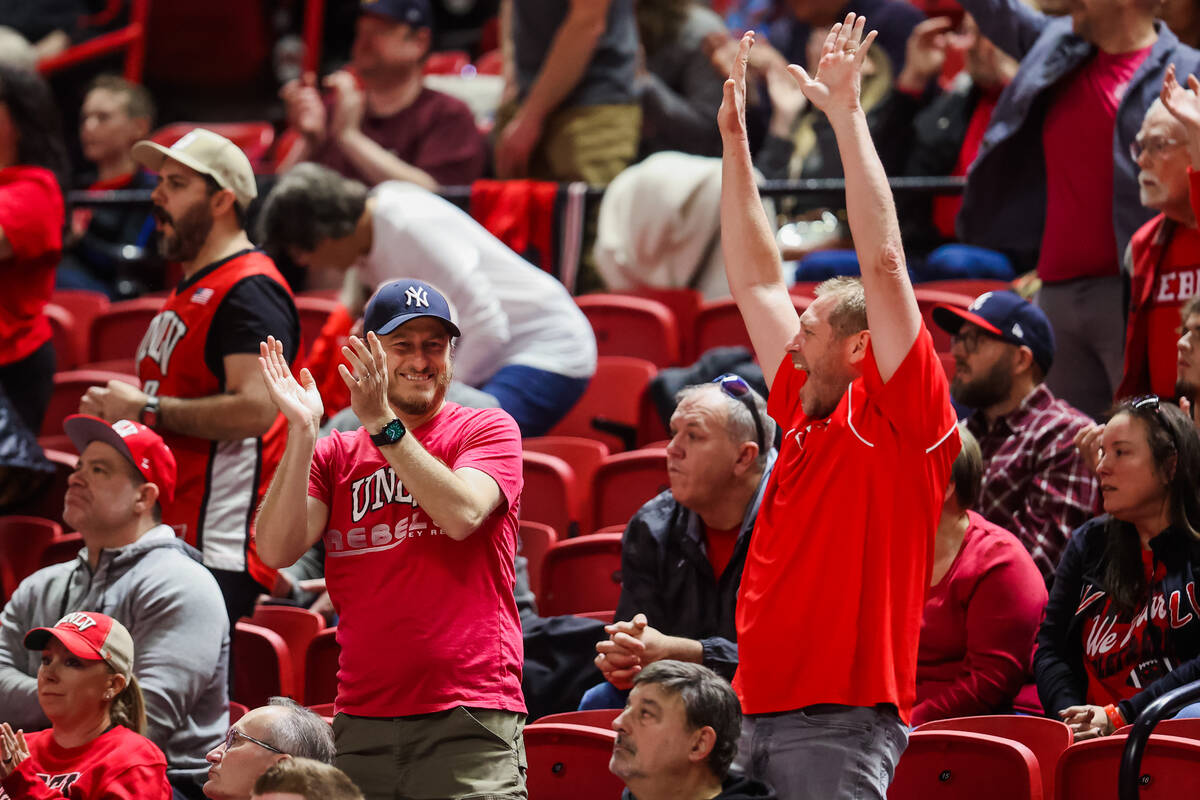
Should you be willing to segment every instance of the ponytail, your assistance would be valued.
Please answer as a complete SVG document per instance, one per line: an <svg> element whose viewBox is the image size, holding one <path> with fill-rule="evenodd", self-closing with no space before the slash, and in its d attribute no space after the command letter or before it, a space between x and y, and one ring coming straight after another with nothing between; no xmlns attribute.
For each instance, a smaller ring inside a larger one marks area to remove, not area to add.
<svg viewBox="0 0 1200 800"><path fill-rule="evenodd" d="M146 723L146 717L144 699L136 678L131 675L126 686L111 703L110 710L112 724L123 726L141 735L145 735Z"/></svg>

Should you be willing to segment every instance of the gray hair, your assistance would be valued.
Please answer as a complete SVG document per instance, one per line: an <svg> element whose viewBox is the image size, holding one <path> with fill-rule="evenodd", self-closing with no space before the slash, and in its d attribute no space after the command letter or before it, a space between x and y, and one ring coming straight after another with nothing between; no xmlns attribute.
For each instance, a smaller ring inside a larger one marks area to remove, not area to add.
<svg viewBox="0 0 1200 800"><path fill-rule="evenodd" d="M693 731L706 726L712 727L715 733L715 743L708 757L708 764L715 777L723 781L737 752L742 716L739 700L728 682L704 665L671 660L660 660L649 665L635 676L633 682L635 687L646 684L658 686L680 697L685 707L687 724Z"/></svg>
<svg viewBox="0 0 1200 800"><path fill-rule="evenodd" d="M676 393L675 399L677 404L702 392L715 392L720 399L725 412L725 429L727 434L734 443L739 445L745 442L755 442L761 445L755 464L757 470L761 472L766 468L769 453L775 442L776 424L768 414L765 400L752 388L747 396L757 412L763 431L763 443L758 443L754 419L746 405L738 399L729 395L714 383L687 385Z"/></svg>
<svg viewBox="0 0 1200 800"><path fill-rule="evenodd" d="M354 232L366 206L368 191L364 184L344 177L331 169L314 163L301 163L280 178L263 202L258 221L259 244L271 252L286 252L291 247L310 254L325 240L345 238Z"/></svg>
<svg viewBox="0 0 1200 800"><path fill-rule="evenodd" d="M828 279L820 283L814 290L815 297L832 296L838 301L829 315L829 322L838 338L842 338L868 329L868 324L864 288L860 279L853 277L841 276Z"/></svg>
<svg viewBox="0 0 1200 800"><path fill-rule="evenodd" d="M276 696L269 698L268 705L286 710L286 715L273 715L268 726L271 743L287 754L296 757L308 758L328 764L332 764L335 753L334 741L331 727L320 716L289 698Z"/></svg>

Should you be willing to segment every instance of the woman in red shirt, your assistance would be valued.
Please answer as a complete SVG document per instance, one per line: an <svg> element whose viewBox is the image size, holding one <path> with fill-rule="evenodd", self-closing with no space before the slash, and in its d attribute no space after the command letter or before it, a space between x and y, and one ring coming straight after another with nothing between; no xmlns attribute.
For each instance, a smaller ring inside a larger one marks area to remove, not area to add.
<svg viewBox="0 0 1200 800"><path fill-rule="evenodd" d="M51 394L55 362L50 325L42 311L54 287L55 269L61 255L64 207L60 181L68 168L56 105L48 86L37 74L0 64L0 283L5 288L0 294L0 387L8 396L22 421L37 434Z"/></svg>
<svg viewBox="0 0 1200 800"><path fill-rule="evenodd" d="M1153 396L1122 402L1103 430L1097 472L1106 514L1087 522L1073 533L1056 571L1034 659L1034 674L1045 713L1059 716L1073 728L1077 740L1105 735L1135 719L1153 700L1173 689L1200 678L1200 604L1195 584L1200 572L1200 441L1191 421L1180 409Z"/></svg>
<svg viewBox="0 0 1200 800"><path fill-rule="evenodd" d="M26 648L43 651L37 678L38 701L53 727L27 735L0 723L0 800L70 798L74 800L169 800L173 795L166 776L166 756L144 736L145 712L141 691L132 673L134 644L127 630L111 617L93 612L74 612L64 617L52 628L34 628L25 637Z"/></svg>

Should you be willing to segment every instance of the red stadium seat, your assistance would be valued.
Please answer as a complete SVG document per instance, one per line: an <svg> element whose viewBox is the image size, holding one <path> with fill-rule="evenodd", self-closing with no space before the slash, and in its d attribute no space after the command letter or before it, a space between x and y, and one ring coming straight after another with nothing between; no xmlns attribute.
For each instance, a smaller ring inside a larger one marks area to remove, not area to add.
<svg viewBox="0 0 1200 800"><path fill-rule="evenodd" d="M581 529L590 528L591 500L591 489L595 472L610 452L605 444L594 439L575 436L545 436L523 439L523 448L527 451L539 452L560 458L570 466L575 475L576 505L571 509L572 519L578 522Z"/></svg>
<svg viewBox="0 0 1200 800"><path fill-rule="evenodd" d="M567 724L598 728L605 730L612 730L612 723L621 712L621 709L592 709L588 710L579 710L552 714L540 717L535 724Z"/></svg>
<svg viewBox="0 0 1200 800"><path fill-rule="evenodd" d="M266 705L271 696L281 696L295 698L296 691L293 681L294 673L287 645L283 638L272 630L240 620L235 625L233 652L233 694L237 701L251 708Z"/></svg>
<svg viewBox="0 0 1200 800"><path fill-rule="evenodd" d="M1061 755L1072 743L1073 737L1070 727L1060 721L1044 717L1009 714L966 717L937 720L918 726L916 731L946 730L985 734L1019 742L1027 747L1037 759L1043 783L1043 796L1048 800L1055 798L1054 782L1057 762Z"/></svg>
<svg viewBox="0 0 1200 800"><path fill-rule="evenodd" d="M108 309L111 304L109 298L100 292L78 289L54 289L51 298L51 302L69 311L77 324L81 326L85 337L90 330L92 320L98 315Z"/></svg>
<svg viewBox="0 0 1200 800"><path fill-rule="evenodd" d="M524 738L528 767L526 778L528 795L533 800L619 800L624 788L623 782L609 771L608 766L616 736L615 732L586 726L535 722L525 727Z"/></svg>
<svg viewBox="0 0 1200 800"><path fill-rule="evenodd" d="M572 534L574 518L573 510L577 505L577 481L569 465L559 457L526 450L522 455L524 486L521 499L520 514L522 519L550 525L560 540Z"/></svg>
<svg viewBox="0 0 1200 800"><path fill-rule="evenodd" d="M454 50L429 53L423 65L423 75L459 75L470 63L469 55L464 51Z"/></svg>
<svg viewBox="0 0 1200 800"><path fill-rule="evenodd" d="M887 794L890 800L1043 800L1043 785L1036 756L1026 747L1015 741L982 734L953 731L915 731L910 735L908 745L899 762Z"/></svg>
<svg viewBox="0 0 1200 800"><path fill-rule="evenodd" d="M698 357L708 350L715 347L742 346L753 351L751 341L740 312L732 298L704 304L698 314L694 338L696 343L694 356ZM812 301L812 297L795 294L790 294L791 300L798 314L802 313Z"/></svg>
<svg viewBox="0 0 1200 800"><path fill-rule="evenodd" d="M920 284L913 288L924 321L932 336L935 348L939 352L950 352L950 335L934 322L932 315L933 308L941 303L965 309L970 306L975 298L961 293L949 292L926 288L924 284Z"/></svg>
<svg viewBox="0 0 1200 800"><path fill-rule="evenodd" d="M588 319L595 334L599 356L631 356L646 359L660 368L674 366L680 362L678 327L671 309L656 300L627 295L611 294L590 294L576 298L577 303Z"/></svg>
<svg viewBox="0 0 1200 800"><path fill-rule="evenodd" d="M559 540L552 526L541 523L521 520L518 534L518 553L527 560L527 571L530 587L536 598L540 598L542 569L546 552Z"/></svg>
<svg viewBox="0 0 1200 800"><path fill-rule="evenodd" d="M703 295L695 289L685 288L640 287L623 291L623 293L656 301L668 307L674 315L680 338L680 358L682 364L689 364L696 359L690 336L695 329L696 317L703 302Z"/></svg>
<svg viewBox="0 0 1200 800"><path fill-rule="evenodd" d="M1076 743L1064 751L1058 762L1056 782L1059 800L1118 800L1118 778L1121 758L1128 738L1124 735L1115 734L1110 736ZM1195 796L1200 783L1200 742L1173 736L1152 735L1148 741L1140 767L1138 800L1176 800Z"/></svg>
<svg viewBox="0 0 1200 800"><path fill-rule="evenodd" d="M593 534L557 542L546 554L543 561L542 584L539 612L542 616L553 616L615 609L620 596L621 580L621 534Z"/></svg>
<svg viewBox="0 0 1200 800"><path fill-rule="evenodd" d="M117 29L101 33L69 48L59 55L39 61L38 70L44 74L51 74L123 50L125 54L123 76L134 83L141 83L145 60L147 22L150 0L129 0L129 13L126 25ZM105 8L98 13L81 19L81 27L103 29L117 18L125 4L124 0L107 0Z"/></svg>
<svg viewBox="0 0 1200 800"><path fill-rule="evenodd" d="M322 717L322 719L331 724L335 715L335 703L323 703L307 707L312 711Z"/></svg>
<svg viewBox="0 0 1200 800"><path fill-rule="evenodd" d="M54 473L46 480L45 484L26 500L13 509L15 513L45 518L61 524L65 531L69 528L62 519L64 499L70 474L73 472L78 460L77 454L43 446L43 453L54 469Z"/></svg>
<svg viewBox="0 0 1200 800"><path fill-rule="evenodd" d="M9 515L0 517L0 599L7 601L22 580L40 568L43 551L56 539L64 535L61 526L53 520L34 516Z"/></svg>
<svg viewBox="0 0 1200 800"><path fill-rule="evenodd" d="M916 288L961 294L973 298L990 291L1010 291L1014 289L1010 282L991 279L944 279L942 280L927 281L916 285Z"/></svg>
<svg viewBox="0 0 1200 800"><path fill-rule="evenodd" d="M133 359L150 324L163 305L162 298L144 297L113 303L93 319L89 333L90 347L88 358L89 364L120 359Z"/></svg>
<svg viewBox="0 0 1200 800"><path fill-rule="evenodd" d="M259 605L250 619L252 624L272 630L285 641L290 655L293 674L292 685L298 689L305 686L304 671L306 656L310 642L325 626L324 618L318 613L300 607L276 605Z"/></svg>
<svg viewBox="0 0 1200 800"><path fill-rule="evenodd" d="M43 312L50 324L56 361L56 370L62 371L72 369L80 363L82 348L86 341L85 335L80 335L74 315L63 307L51 302L44 305Z"/></svg>
<svg viewBox="0 0 1200 800"><path fill-rule="evenodd" d="M816 288L822 282L816 281L803 281L794 283L789 289L789 293L804 297L815 298L815 292Z"/></svg>
<svg viewBox="0 0 1200 800"><path fill-rule="evenodd" d="M229 706L229 724L232 725L242 718L249 710L244 704L230 701Z"/></svg>
<svg viewBox="0 0 1200 800"><path fill-rule="evenodd" d="M1200 740L1200 718L1180 718L1178 719L1165 719L1157 723L1152 731L1153 735L1166 735L1189 739ZM1132 725L1127 725L1114 732L1118 734L1126 734L1132 729Z"/></svg>
<svg viewBox="0 0 1200 800"><path fill-rule="evenodd" d="M482 75L493 75L497 76L502 75L503 69L503 55L501 51L497 49L495 50L490 50L482 54L475 60L474 64L477 74Z"/></svg>
<svg viewBox="0 0 1200 800"><path fill-rule="evenodd" d="M337 677L340 653L340 647L336 640L336 628L326 628L316 635L311 641L306 655L304 701L309 706L322 703L330 703L336 700L338 682Z"/></svg>
<svg viewBox="0 0 1200 800"><path fill-rule="evenodd" d="M39 568L74 560L78 555L84 544L81 534L77 533L66 533L54 539L46 546L41 555Z"/></svg>
<svg viewBox="0 0 1200 800"><path fill-rule="evenodd" d="M244 122L180 122L169 124L151 133L149 139L168 148L193 129L199 127L207 129L230 140L244 152L256 172L260 171L274 145L275 139L275 129L271 123L264 121L248 121Z"/></svg>
<svg viewBox="0 0 1200 800"><path fill-rule="evenodd" d="M89 388L95 386L106 386L110 380L122 381L133 386L140 386L140 382L135 375L91 369L83 369L55 373L53 391L42 423L41 436L56 437L63 434L63 421L66 416L78 413L80 400ZM70 446L69 439L62 441L65 449Z"/></svg>
<svg viewBox="0 0 1200 800"><path fill-rule="evenodd" d="M595 439L606 444L613 453L634 448L645 405L646 387L658 371L654 364L643 359L617 356L601 356L598 360L596 372L583 396L569 413L550 431L549 435L572 435Z"/></svg>
<svg viewBox="0 0 1200 800"><path fill-rule="evenodd" d="M635 451L615 454L608 457L596 472L592 492L592 522L595 527L614 525L625 525L634 514L648 501L670 486L667 470L667 455L665 449L640 449Z"/></svg>
<svg viewBox="0 0 1200 800"><path fill-rule="evenodd" d="M300 323L303 353L310 353L314 342L317 338L329 317L338 307L339 303L335 300L312 296L296 296L295 301Z"/></svg>

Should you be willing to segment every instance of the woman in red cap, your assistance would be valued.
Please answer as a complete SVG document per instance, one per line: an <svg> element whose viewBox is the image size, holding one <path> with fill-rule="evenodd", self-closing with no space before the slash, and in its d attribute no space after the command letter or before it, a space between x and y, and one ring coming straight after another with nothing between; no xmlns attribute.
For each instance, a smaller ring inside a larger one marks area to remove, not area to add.
<svg viewBox="0 0 1200 800"><path fill-rule="evenodd" d="M142 798L167 800L173 796L166 777L166 758L156 745L144 737L145 713L142 695L132 671L134 656L132 638L123 625L110 617L92 612L71 612L51 628L35 628L26 635L25 647L43 652L37 679L38 700L52 728L27 735L5 723L0 724L0 798L71 798L75 800Z"/></svg>

